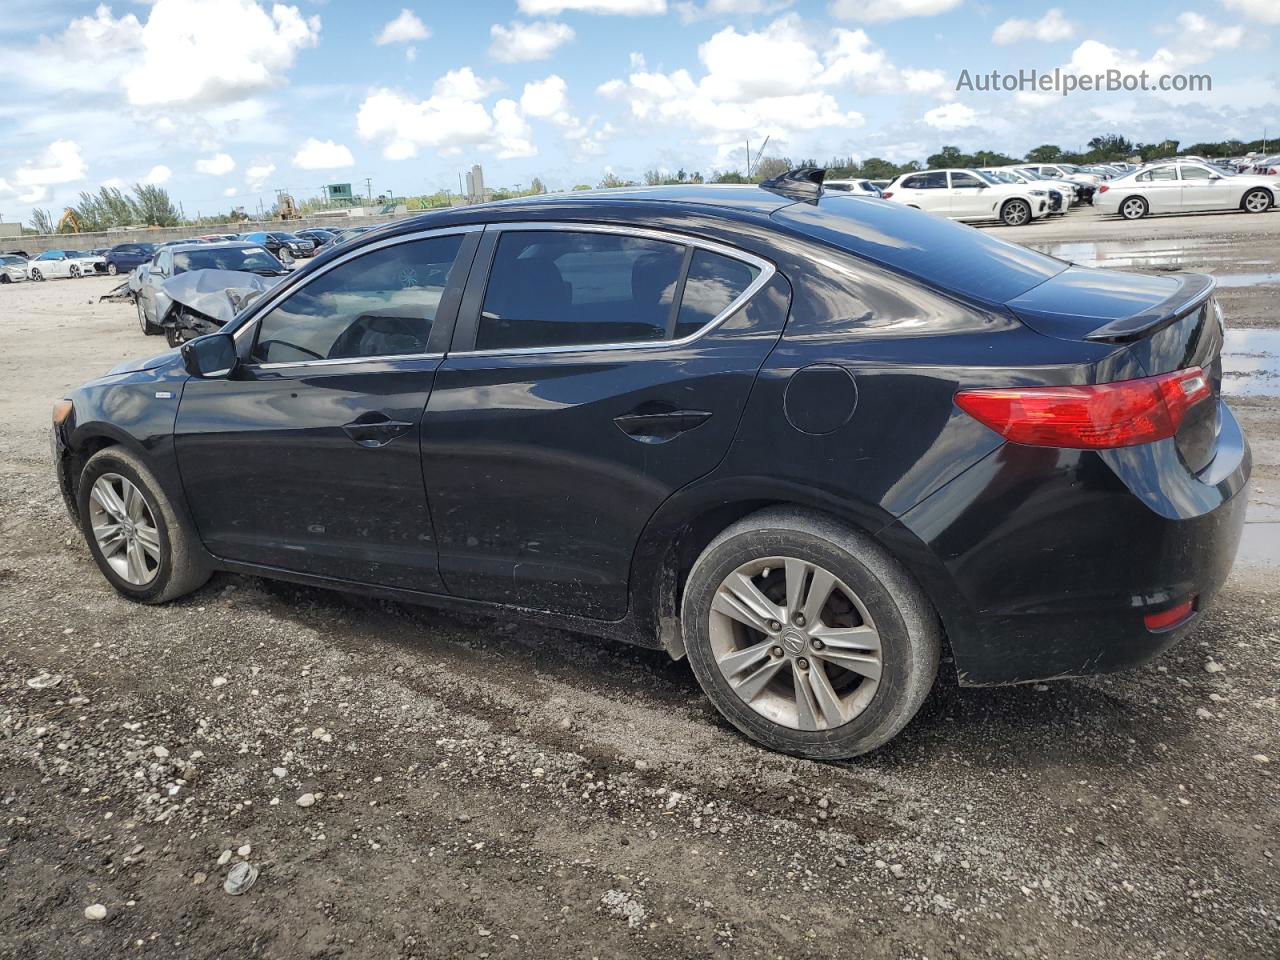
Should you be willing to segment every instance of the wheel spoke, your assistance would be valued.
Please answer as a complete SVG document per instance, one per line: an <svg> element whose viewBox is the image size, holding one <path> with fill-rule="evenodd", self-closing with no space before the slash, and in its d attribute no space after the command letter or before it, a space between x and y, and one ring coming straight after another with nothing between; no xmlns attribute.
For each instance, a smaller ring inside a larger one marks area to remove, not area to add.
<svg viewBox="0 0 1280 960"><path fill-rule="evenodd" d="M140 584L145 582L148 578L143 549L135 542L130 542L127 547L127 579L134 583Z"/></svg>
<svg viewBox="0 0 1280 960"><path fill-rule="evenodd" d="M882 668L879 658L873 655L845 651L828 647L820 651L813 651L813 656L820 659L875 681L880 679Z"/></svg>
<svg viewBox="0 0 1280 960"><path fill-rule="evenodd" d="M812 637L822 640L827 647L862 651L879 651L881 647L878 631L867 625L837 628L819 625L809 631Z"/></svg>
<svg viewBox="0 0 1280 960"><path fill-rule="evenodd" d="M744 701L749 702L757 696L787 661L783 659L775 659L768 661L738 683L730 682L738 694Z"/></svg>
<svg viewBox="0 0 1280 960"><path fill-rule="evenodd" d="M146 553L158 564L160 560L160 545L157 528L140 524L135 527L135 535L136 539Z"/></svg>
<svg viewBox="0 0 1280 960"><path fill-rule="evenodd" d="M105 556L111 553L124 542L123 529L118 523L106 523L93 526L93 534Z"/></svg>
<svg viewBox="0 0 1280 960"><path fill-rule="evenodd" d="M835 727L845 723L845 711L839 696L832 686L822 662L813 659L807 672L809 683L813 691L815 700L827 727Z"/></svg>
<svg viewBox="0 0 1280 960"><path fill-rule="evenodd" d="M804 561L787 558L784 565L786 592L786 603L784 620L788 620L803 607L803 592L811 566Z"/></svg>
<svg viewBox="0 0 1280 960"><path fill-rule="evenodd" d="M803 614L805 618L806 624L813 625L820 623L821 612L830 596L835 584L835 579L833 575L821 567L814 567L811 584L804 603Z"/></svg>
<svg viewBox="0 0 1280 960"><path fill-rule="evenodd" d="M797 711L798 727L802 730L812 731L818 729L818 721L819 707L807 671L793 668L793 681L795 701Z"/></svg>
<svg viewBox="0 0 1280 960"><path fill-rule="evenodd" d="M124 493L123 503L128 517L136 522L142 519L142 515L145 505L145 501L136 487L130 483L123 483Z"/></svg>
<svg viewBox="0 0 1280 960"><path fill-rule="evenodd" d="M119 519L125 516L124 505L109 482L98 480L92 489L91 496L108 514Z"/></svg>
<svg viewBox="0 0 1280 960"><path fill-rule="evenodd" d="M712 605L713 609L765 634L769 633L769 621L779 619L783 613L759 591L750 578L739 572L734 572L725 581L717 592Z"/></svg>

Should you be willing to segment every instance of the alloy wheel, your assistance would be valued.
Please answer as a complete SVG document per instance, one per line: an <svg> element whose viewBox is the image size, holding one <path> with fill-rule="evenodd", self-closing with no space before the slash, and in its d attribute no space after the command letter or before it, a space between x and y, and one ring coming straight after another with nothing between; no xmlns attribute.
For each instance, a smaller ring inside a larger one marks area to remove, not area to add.
<svg viewBox="0 0 1280 960"><path fill-rule="evenodd" d="M139 323L143 333L145 334L149 333L149 327L143 306L139 297L135 296L135 306L137 311Z"/></svg>
<svg viewBox="0 0 1280 960"><path fill-rule="evenodd" d="M81 268L77 265L73 264L70 269L70 274L72 278L79 278L81 275Z"/></svg>
<svg viewBox="0 0 1280 960"><path fill-rule="evenodd" d="M106 473L96 479L90 493L90 520L94 537L104 559L117 575L134 586L143 586L152 581L158 573L161 559L160 536L152 508L140 490L128 479L118 474Z"/></svg>
<svg viewBox="0 0 1280 960"><path fill-rule="evenodd" d="M1143 217L1146 212L1146 205L1144 201L1139 198L1130 198L1124 202L1121 208L1122 215L1127 219L1137 219Z"/></svg>
<svg viewBox="0 0 1280 960"><path fill-rule="evenodd" d="M1012 201L1006 207L1003 219L1006 224L1012 226L1018 226L1026 223L1030 215L1030 211L1026 204L1020 201Z"/></svg>
<svg viewBox="0 0 1280 960"><path fill-rule="evenodd" d="M1270 197L1263 191L1260 190L1252 192L1245 197L1245 207L1248 212L1255 213L1265 212L1270 207L1271 203Z"/></svg>
<svg viewBox="0 0 1280 960"><path fill-rule="evenodd" d="M107 267L107 271L109 275L114 276L118 275L118 269L115 263L109 263Z"/></svg>
<svg viewBox="0 0 1280 960"><path fill-rule="evenodd" d="M38 269L32 269L31 276L34 281L40 281L44 279L41 273Z"/></svg>
<svg viewBox="0 0 1280 960"><path fill-rule="evenodd" d="M820 565L790 557L771 557L750 561L731 572L718 587L711 607L709 633L712 654L724 679L739 698L758 714L787 728L810 731L837 728L866 710L878 688L883 666L879 633L862 600L844 583Z"/></svg>

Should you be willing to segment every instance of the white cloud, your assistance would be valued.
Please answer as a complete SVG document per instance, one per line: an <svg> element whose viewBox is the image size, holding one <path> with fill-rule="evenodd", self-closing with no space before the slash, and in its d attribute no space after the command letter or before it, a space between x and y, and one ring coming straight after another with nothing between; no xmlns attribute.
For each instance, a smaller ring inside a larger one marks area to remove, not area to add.
<svg viewBox="0 0 1280 960"><path fill-rule="evenodd" d="M251 192L260 191L277 168L270 161L249 166L246 171L246 179Z"/></svg>
<svg viewBox="0 0 1280 960"><path fill-rule="evenodd" d="M530 131L517 103L509 99L498 100L490 111L483 101L496 90L496 84L482 80L468 67L448 72L434 83L431 96L423 101L386 87L375 90L364 99L357 112L357 130L362 139L383 142L383 155L390 160L408 159L424 148L439 150L443 155L456 155L471 147L495 153L500 158L531 156L537 152L530 138Z"/></svg>
<svg viewBox="0 0 1280 960"><path fill-rule="evenodd" d="M218 153L212 156L198 159L195 166L197 172L213 176L222 176L234 170L236 165L234 159L226 153Z"/></svg>
<svg viewBox="0 0 1280 960"><path fill-rule="evenodd" d="M1229 9L1238 11L1246 17L1266 23L1280 24L1280 5L1273 0L1222 0L1223 4Z"/></svg>
<svg viewBox="0 0 1280 960"><path fill-rule="evenodd" d="M49 195L48 187L83 180L86 174L87 167L81 155L81 147L74 141L62 139L52 142L37 159L17 168L8 189L18 194L18 200L25 203L36 203L44 201Z"/></svg>
<svg viewBox="0 0 1280 960"><path fill-rule="evenodd" d="M563 79L553 74L542 81L527 83L524 87L520 102L521 109L528 116L546 118L564 110L567 100L567 85Z"/></svg>
<svg viewBox="0 0 1280 960"><path fill-rule="evenodd" d="M518 8L524 14L533 16L556 15L568 11L609 15L656 15L665 14L667 9L666 0L518 0Z"/></svg>
<svg viewBox="0 0 1280 960"><path fill-rule="evenodd" d="M168 181L172 175L172 171L168 166L161 164L157 164L142 178L141 183L151 185L160 185Z"/></svg>
<svg viewBox="0 0 1280 960"><path fill-rule="evenodd" d="M869 22L881 22L917 16L933 16L953 9L961 4L962 0L832 0L828 10L832 16L841 19Z"/></svg>
<svg viewBox="0 0 1280 960"><path fill-rule="evenodd" d="M1087 40L1077 46L1064 70L1095 76L1113 68L1127 74L1138 74L1144 71L1153 76L1173 74L1211 59L1218 51L1238 48L1246 38L1243 27L1220 27L1199 14L1185 11L1174 20L1174 35L1168 44L1159 48L1145 60L1137 50L1114 48L1095 40Z"/></svg>
<svg viewBox="0 0 1280 960"><path fill-rule="evenodd" d="M629 76L607 82L598 88L600 95L628 102L634 119L649 123L683 125L697 132L702 141L722 148L739 146L744 136L760 137L766 134L785 140L797 132L821 129L851 129L863 125L861 114L843 109L832 93L906 93L950 97L946 76L936 69L900 69L860 30L836 29L817 46L795 15L786 15L757 31L741 32L732 26L721 29L699 47L698 53L704 72L699 78L685 68L666 74L649 70L641 56L633 55Z"/></svg>
<svg viewBox="0 0 1280 960"><path fill-rule="evenodd" d="M1067 20L1059 8L1051 8L1039 20L1020 19L1016 18L1007 20L1001 23L992 34L992 42L998 45L1008 45L1031 39L1046 43L1062 41L1073 36L1075 32L1075 26Z"/></svg>
<svg viewBox="0 0 1280 960"><path fill-rule="evenodd" d="M321 141L315 138L307 138L293 158L293 164L301 169L316 170L330 170L354 165L354 159L350 150L346 146L330 140Z"/></svg>
<svg viewBox="0 0 1280 960"><path fill-rule="evenodd" d="M928 125L943 131L952 131L971 126L976 122L978 115L972 108L960 103L949 103L926 111L921 120Z"/></svg>
<svg viewBox="0 0 1280 960"><path fill-rule="evenodd" d="M715 16L742 16L756 14L766 14L780 11L792 5L793 0L706 0L701 4L686 2L677 3L676 7L683 21L688 22Z"/></svg>
<svg viewBox="0 0 1280 960"><path fill-rule="evenodd" d="M408 9L402 9L397 17L385 24L375 41L376 45L385 45L395 43L404 43L426 39L430 36L430 32L421 19Z"/></svg>
<svg viewBox="0 0 1280 960"><path fill-rule="evenodd" d="M223 196L227 198L234 197L237 193L237 188L233 186L224 189Z"/></svg>
<svg viewBox="0 0 1280 960"><path fill-rule="evenodd" d="M574 39L575 33L569 25L553 21L545 21L530 23L514 21L508 26L493 24L490 29L492 41L488 54L495 60L508 63L540 60L550 57L558 47Z"/></svg>
<svg viewBox="0 0 1280 960"><path fill-rule="evenodd" d="M317 45L321 25L318 17L304 18L297 7L276 3L269 13L255 0L155 0L143 31L136 66L124 73L123 84L130 103L137 105L160 105L196 102L207 104L234 100L254 91L272 88L281 82L299 50Z"/></svg>

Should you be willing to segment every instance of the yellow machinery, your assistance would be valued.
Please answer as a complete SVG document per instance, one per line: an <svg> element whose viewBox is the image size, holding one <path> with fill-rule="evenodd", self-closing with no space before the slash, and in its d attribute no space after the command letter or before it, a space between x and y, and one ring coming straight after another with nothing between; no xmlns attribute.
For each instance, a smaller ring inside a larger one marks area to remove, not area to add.
<svg viewBox="0 0 1280 960"><path fill-rule="evenodd" d="M56 233L75 233L77 234L81 232L81 226L73 209L67 207L57 225Z"/></svg>

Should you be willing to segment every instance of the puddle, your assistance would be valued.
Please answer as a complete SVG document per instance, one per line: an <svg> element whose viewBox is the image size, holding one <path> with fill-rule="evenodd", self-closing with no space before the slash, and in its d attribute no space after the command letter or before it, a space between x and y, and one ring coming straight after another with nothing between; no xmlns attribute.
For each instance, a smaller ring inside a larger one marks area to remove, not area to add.
<svg viewBox="0 0 1280 960"><path fill-rule="evenodd" d="M1280 273L1242 273L1238 274L1214 274L1215 278L1220 287L1243 287L1261 285L1280 284Z"/></svg>
<svg viewBox="0 0 1280 960"><path fill-rule="evenodd" d="M1223 367L1223 392L1227 395L1267 396L1280 395L1280 330L1239 329L1227 331L1222 353Z"/></svg>

